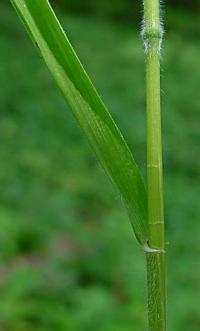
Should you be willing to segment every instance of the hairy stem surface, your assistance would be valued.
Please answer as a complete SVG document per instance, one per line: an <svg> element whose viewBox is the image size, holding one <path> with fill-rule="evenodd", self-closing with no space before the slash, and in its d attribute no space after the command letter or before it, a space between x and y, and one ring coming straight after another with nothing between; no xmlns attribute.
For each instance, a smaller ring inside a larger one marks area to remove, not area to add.
<svg viewBox="0 0 200 331"><path fill-rule="evenodd" d="M163 201L163 185L162 162L161 120L160 103L160 50L162 39L162 29L160 19L160 11L159 0L144 0L144 25L145 23L143 35L145 44L146 56L146 76L147 120L147 168L148 190L148 213L149 235L149 252L146 252L147 264L148 303L149 331L166 331L166 322L165 267L165 260L164 224Z"/></svg>

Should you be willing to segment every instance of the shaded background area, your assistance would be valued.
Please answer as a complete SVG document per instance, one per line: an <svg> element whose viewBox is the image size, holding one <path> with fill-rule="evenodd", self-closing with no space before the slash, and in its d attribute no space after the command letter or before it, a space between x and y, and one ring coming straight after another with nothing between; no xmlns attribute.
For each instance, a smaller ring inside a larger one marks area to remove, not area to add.
<svg viewBox="0 0 200 331"><path fill-rule="evenodd" d="M1 1L0 6L0 157L0 313L0 330L5 331L89 331L137 331L146 329L145 274L143 254L133 238L133 234L119 197L100 167L55 86L43 62L30 42L15 13L7 1ZM200 250L199 235L200 231L199 178L199 125L200 39L199 1L170 1L171 5L165 5L166 33L162 59L162 87L164 146L165 185L168 262L168 295L169 331L200 331L199 299L200 285ZM135 2L126 0L104 1L63 1L54 1L56 12L81 59L129 144L145 175L145 78L144 57L139 32L142 8Z"/></svg>

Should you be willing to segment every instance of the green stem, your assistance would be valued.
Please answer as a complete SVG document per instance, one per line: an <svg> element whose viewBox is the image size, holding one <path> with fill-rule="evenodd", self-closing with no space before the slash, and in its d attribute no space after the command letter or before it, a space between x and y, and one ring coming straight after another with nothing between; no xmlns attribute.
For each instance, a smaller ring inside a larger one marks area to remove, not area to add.
<svg viewBox="0 0 200 331"><path fill-rule="evenodd" d="M162 151L161 126L160 97L160 50L162 39L162 30L160 20L160 11L159 0L145 0L144 3L145 20L144 37L146 52L146 62L147 116L147 170L148 192L148 211L149 233L149 251L146 252L147 264L148 305L149 327L149 331L166 331L165 276L165 260L164 253L165 249L164 232L163 194Z"/></svg>

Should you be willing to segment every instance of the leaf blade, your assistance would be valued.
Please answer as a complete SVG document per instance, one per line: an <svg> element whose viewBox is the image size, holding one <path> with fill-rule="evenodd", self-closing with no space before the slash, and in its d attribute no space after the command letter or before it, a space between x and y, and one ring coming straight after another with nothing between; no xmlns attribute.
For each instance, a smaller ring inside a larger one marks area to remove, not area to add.
<svg viewBox="0 0 200 331"><path fill-rule="evenodd" d="M148 237L147 216L147 200L145 187L139 170L125 141L90 80L82 66L72 47L60 25L48 1L46 0L11 0L12 3L34 42L36 42L49 69L78 122L80 127L85 133L91 145L102 165L110 177L117 187L125 203L136 237L140 244L145 245Z"/></svg>

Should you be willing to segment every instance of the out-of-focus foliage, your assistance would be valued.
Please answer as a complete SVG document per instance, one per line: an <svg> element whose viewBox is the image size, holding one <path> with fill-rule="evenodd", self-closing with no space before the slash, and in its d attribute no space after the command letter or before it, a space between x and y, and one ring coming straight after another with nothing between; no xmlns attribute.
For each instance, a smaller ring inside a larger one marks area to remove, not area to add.
<svg viewBox="0 0 200 331"><path fill-rule="evenodd" d="M120 19L125 22L129 22L135 19L140 19L141 17L142 5L143 7L142 1L126 0L109 0L111 1L105 0L84 0L86 1L78 0L53 0L54 4L61 6L68 11L72 11L77 13L86 14L91 14L96 15L100 17L108 17L114 19ZM164 9L168 6L175 8L180 8L188 10L195 10L200 9L200 4L199 0L170 0L166 1L162 1L162 8Z"/></svg>
<svg viewBox="0 0 200 331"><path fill-rule="evenodd" d="M146 320L145 301L145 277L143 256L133 238L132 229L115 193L75 123L49 74L29 40L12 8L0 2L0 65L0 250L0 294L0 329L4 331L83 331L87 330L108 331L142 331ZM197 14L168 13L169 31L165 42L162 62L163 78L163 118L164 138L165 190L168 251L168 284L169 330L174 331L199 331L200 324L199 309L200 248L199 239L200 224L199 187L199 111L200 107L199 94L200 69L199 62L200 46L199 42L200 26ZM139 33L135 29L79 16L71 16L58 11L58 15L69 34L73 44L111 111L137 157L138 162L145 168L145 105L144 58ZM184 21L185 29L180 28ZM109 76L104 75L109 71Z"/></svg>
<svg viewBox="0 0 200 331"><path fill-rule="evenodd" d="M138 17L142 7L142 2L141 4L141 8L139 2L127 0L115 0L111 1L103 0L96 0L98 1L88 0L84 1L78 0L54 0L53 3L60 6L65 9L71 11L75 11L76 13L87 14L91 14L106 18L125 19L133 17Z"/></svg>

